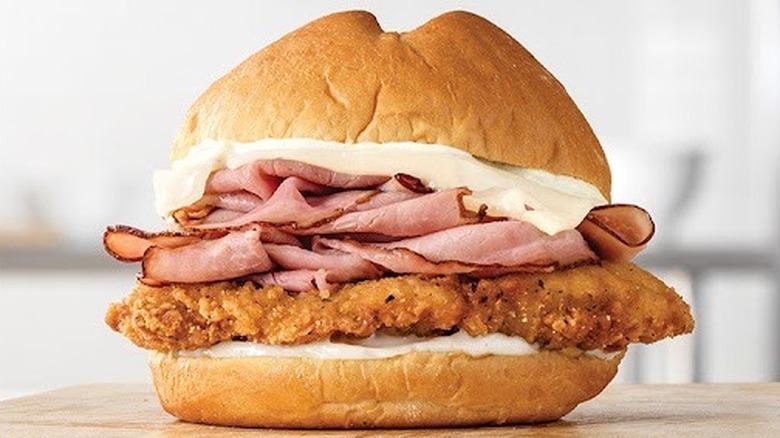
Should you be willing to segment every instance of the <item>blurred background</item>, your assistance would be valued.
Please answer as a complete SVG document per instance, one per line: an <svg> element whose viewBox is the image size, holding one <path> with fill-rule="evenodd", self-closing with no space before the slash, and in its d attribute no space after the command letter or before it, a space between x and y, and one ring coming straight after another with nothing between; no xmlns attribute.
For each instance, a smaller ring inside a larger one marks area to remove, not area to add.
<svg viewBox="0 0 780 438"><path fill-rule="evenodd" d="M522 42L567 87L600 138L614 170L614 201L641 204L655 215L658 234L639 261L675 286L694 307L698 324L695 335L631 349L617 381L666 382L747 382L780 380L780 232L780 2L775 0L551 1L354 1L216 2L196 1L0 0L0 398L61 386L100 381L148 381L144 354L101 322L108 302L120 300L133 286L136 267L115 263L102 253L101 235L105 225L123 223L156 230L164 225L153 210L151 171L167 166L167 149L187 107L210 83L253 52L291 30L326 13L353 8L373 10L386 30L408 30L449 9L468 9L489 18Z"/></svg>

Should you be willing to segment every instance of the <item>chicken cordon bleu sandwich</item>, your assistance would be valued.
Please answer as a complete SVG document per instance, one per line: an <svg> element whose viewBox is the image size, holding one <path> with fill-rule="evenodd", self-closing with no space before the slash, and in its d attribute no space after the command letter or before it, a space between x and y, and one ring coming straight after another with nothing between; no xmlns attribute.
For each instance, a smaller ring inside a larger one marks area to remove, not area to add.
<svg viewBox="0 0 780 438"><path fill-rule="evenodd" d="M564 88L523 46L489 21L468 12L448 12L407 33L384 32L372 14L353 10L315 20L261 50L211 85L189 110L173 143L170 168L153 175L157 212L167 220L166 231L150 232L126 226L109 227L103 237L107 252L120 261L141 263L137 286L122 302L109 307L105 322L140 347L151 351L150 366L161 406L184 421L221 425L292 428L358 428L443 426L541 422L558 419L597 394L612 380L629 343L648 343L693 331L690 307L670 287L630 261L651 239L655 228L649 214L635 205L610 204L610 170L597 138Z"/></svg>

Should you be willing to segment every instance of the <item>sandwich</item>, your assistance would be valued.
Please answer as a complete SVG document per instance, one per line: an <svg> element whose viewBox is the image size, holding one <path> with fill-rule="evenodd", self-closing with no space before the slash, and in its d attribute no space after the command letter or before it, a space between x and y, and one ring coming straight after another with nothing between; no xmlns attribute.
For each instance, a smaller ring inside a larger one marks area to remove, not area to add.
<svg viewBox="0 0 780 438"><path fill-rule="evenodd" d="M128 226L109 226L104 235L105 250L119 261L141 263L136 287L124 300L108 308L106 324L149 352L153 382L163 409L183 421L218 425L285 428L357 428L434 427L555 421L603 390L615 375L629 343L648 343L693 331L690 308L674 290L630 260L647 245L655 230L649 214L638 206L610 203L610 169L596 136L561 84L516 40L486 19L461 10L440 15L408 33L384 32L370 12L352 11L329 15L301 27L254 54L210 86L189 109L172 145L170 168L154 173L156 208L168 225L153 233Z"/></svg>

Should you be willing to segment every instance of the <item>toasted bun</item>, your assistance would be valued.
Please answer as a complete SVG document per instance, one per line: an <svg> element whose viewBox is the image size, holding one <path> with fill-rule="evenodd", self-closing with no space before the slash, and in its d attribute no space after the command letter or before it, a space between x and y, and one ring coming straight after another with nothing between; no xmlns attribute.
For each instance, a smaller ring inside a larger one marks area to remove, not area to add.
<svg viewBox="0 0 780 438"><path fill-rule="evenodd" d="M610 197L610 171L602 150L592 130L561 84L517 41L489 21L468 12L450 12L433 19L410 33L383 32L372 14L360 10L329 15L304 26L258 52L209 87L188 112L173 144L172 157L177 158L206 138L248 142L268 138L311 138L343 142L392 142L407 141L452 145L484 159L580 178L596 186L606 198Z"/></svg>
<svg viewBox="0 0 780 438"><path fill-rule="evenodd" d="M163 353L152 353L150 361L154 384L163 408L176 417L186 421L219 425L285 428L383 428L451 426L541 422L555 420L570 412L576 405L597 395L614 376L623 353L608 361L584 355L572 357L554 351L524 356L489 356L477 358L461 354L412 353L387 359L361 360L325 360L297 358L185 358Z"/></svg>

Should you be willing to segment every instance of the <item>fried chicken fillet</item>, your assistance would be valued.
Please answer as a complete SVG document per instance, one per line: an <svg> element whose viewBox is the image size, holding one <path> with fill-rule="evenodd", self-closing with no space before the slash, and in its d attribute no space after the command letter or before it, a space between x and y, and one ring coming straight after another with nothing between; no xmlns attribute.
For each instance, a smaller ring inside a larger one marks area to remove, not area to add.
<svg viewBox="0 0 780 438"><path fill-rule="evenodd" d="M663 338L691 332L695 325L689 307L674 290L632 263L605 263L548 273L516 274L490 279L475 280L451 276L425 278L416 274L346 285L326 299L315 291L289 294L277 286L260 288L250 282L184 285L151 287L141 284L120 304L111 305L106 316L106 323L142 348L161 351L189 350L210 346L225 340L237 339L269 344L298 344L344 336L362 338L380 332L428 336L463 330L474 336L497 332L520 337L543 348L555 350L575 349L617 351L634 342L650 343Z"/></svg>

